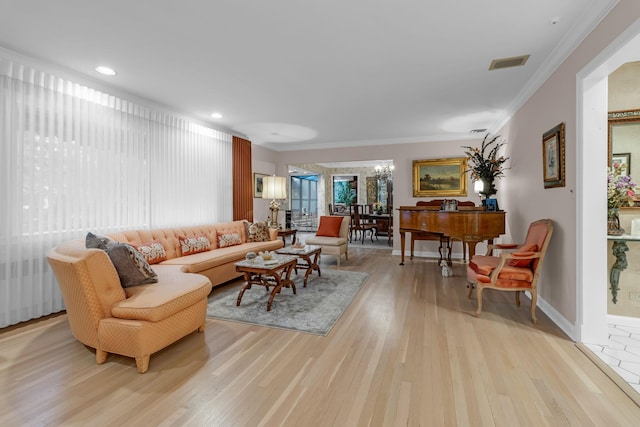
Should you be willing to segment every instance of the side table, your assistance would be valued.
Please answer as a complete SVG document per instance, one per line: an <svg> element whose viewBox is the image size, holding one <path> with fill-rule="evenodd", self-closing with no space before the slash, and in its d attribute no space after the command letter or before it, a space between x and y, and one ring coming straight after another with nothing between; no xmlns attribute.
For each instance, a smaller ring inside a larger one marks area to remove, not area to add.
<svg viewBox="0 0 640 427"><path fill-rule="evenodd" d="M282 237L283 242L286 247L286 237L288 236L292 236L291 246L292 245L294 245L296 241L296 235L297 229L290 229L286 228L284 229L279 229L278 232L278 236Z"/></svg>

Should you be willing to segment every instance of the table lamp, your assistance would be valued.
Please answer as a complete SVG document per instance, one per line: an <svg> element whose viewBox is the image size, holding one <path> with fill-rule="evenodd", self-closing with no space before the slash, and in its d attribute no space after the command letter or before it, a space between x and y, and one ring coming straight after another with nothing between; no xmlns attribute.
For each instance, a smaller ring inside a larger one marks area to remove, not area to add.
<svg viewBox="0 0 640 427"><path fill-rule="evenodd" d="M270 226L273 228L279 228L278 220L277 219L280 203L275 199L286 199L287 195L286 188L286 177L270 176L263 177L263 184L262 199L272 199L269 205L271 212L271 221Z"/></svg>

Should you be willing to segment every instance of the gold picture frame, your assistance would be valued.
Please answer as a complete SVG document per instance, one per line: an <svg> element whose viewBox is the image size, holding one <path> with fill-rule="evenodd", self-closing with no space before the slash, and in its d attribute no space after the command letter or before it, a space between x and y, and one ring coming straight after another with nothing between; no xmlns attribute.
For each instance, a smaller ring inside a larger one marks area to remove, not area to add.
<svg viewBox="0 0 640 427"><path fill-rule="evenodd" d="M564 123L561 123L543 134L542 142L543 160L543 176L544 188L565 187L565 134Z"/></svg>
<svg viewBox="0 0 640 427"><path fill-rule="evenodd" d="M467 160L465 156L460 158L430 159L413 161L413 197L434 197L467 196L467 178L465 172L467 168Z"/></svg>
<svg viewBox="0 0 640 427"><path fill-rule="evenodd" d="M270 175L266 174L258 173L253 173L253 182L254 198L262 198L263 184L263 178Z"/></svg>

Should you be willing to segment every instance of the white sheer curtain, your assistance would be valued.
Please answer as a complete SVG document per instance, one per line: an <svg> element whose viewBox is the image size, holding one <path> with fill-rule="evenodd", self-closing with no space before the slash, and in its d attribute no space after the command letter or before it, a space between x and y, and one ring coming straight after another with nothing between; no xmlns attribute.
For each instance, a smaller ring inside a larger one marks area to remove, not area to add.
<svg viewBox="0 0 640 427"><path fill-rule="evenodd" d="M63 310L62 298L45 258L46 251L65 239L84 238L87 231L107 233L128 228L146 228L157 226L226 221L232 219L231 160L231 135L216 131L53 76L3 57L0 51L0 328L5 326Z"/></svg>

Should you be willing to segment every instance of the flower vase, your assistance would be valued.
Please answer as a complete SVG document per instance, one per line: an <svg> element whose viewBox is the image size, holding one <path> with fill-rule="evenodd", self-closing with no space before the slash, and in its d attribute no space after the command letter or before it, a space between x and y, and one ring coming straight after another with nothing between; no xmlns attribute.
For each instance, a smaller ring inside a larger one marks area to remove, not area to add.
<svg viewBox="0 0 640 427"><path fill-rule="evenodd" d="M493 179L484 178L480 178L483 184L483 190L478 193L484 197L483 204L484 206L485 204L485 200L495 194L497 194L497 189L495 188L494 181Z"/></svg>
<svg viewBox="0 0 640 427"><path fill-rule="evenodd" d="M625 233L624 229L620 227L620 222L618 208L609 208L608 211L608 216L607 225L608 231L606 232L610 235L621 235Z"/></svg>

